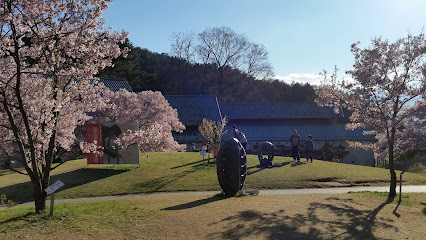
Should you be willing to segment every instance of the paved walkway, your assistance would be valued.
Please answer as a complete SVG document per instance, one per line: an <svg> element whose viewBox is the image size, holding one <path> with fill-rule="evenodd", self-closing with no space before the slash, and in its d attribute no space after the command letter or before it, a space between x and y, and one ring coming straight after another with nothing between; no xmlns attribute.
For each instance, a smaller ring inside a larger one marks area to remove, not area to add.
<svg viewBox="0 0 426 240"><path fill-rule="evenodd" d="M364 187L346 187L324 188L320 188L298 189L293 189L271 190L260 190L259 195L283 195L306 194L341 194L351 192L368 191L389 192L389 186L377 187L366 186ZM426 185L410 185L404 186L403 184L402 189L402 193L415 192L426 192ZM399 186L397 186L397 192L399 192Z"/></svg>
<svg viewBox="0 0 426 240"><path fill-rule="evenodd" d="M351 192L366 191L370 191L389 192L389 186L377 187L366 186L364 187L346 187L324 188L289 189L260 190L258 194L262 196L271 195L286 195L309 194L341 194ZM200 192L167 192L144 194L117 195L113 196L92 197L88 198L66 199L61 199L55 200L55 203L87 202L96 201L111 200L129 198L152 196L160 196L165 195L169 196L174 195L178 196L193 195L212 195L219 194L221 191L202 191ZM426 185L408 185L406 186L402 186L402 193L417 192L426 192ZM35 202L29 202L27 203L20 204L16 206L33 206ZM399 192L399 186L397 186L397 192ZM50 202L50 197L48 199Z"/></svg>

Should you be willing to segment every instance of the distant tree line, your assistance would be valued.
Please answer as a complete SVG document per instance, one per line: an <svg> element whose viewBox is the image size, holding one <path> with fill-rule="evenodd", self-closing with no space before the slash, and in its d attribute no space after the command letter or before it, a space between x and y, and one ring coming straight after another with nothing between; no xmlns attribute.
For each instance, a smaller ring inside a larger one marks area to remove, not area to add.
<svg viewBox="0 0 426 240"><path fill-rule="evenodd" d="M160 54L135 46L128 40L119 47L123 49L127 47L131 50L126 58L122 57L113 60L114 67L107 67L99 73L98 77L126 78L135 92L147 90L160 91L165 95L216 95L221 102L264 102L287 101L293 102L304 101L313 101L316 97L314 88L309 84L294 83L290 84L272 78L272 68L267 59L267 52L263 46L248 42L244 35L239 35L226 27L219 28L209 28L197 35L190 33L175 33L172 37L172 51L170 55L164 53ZM195 44L195 40L210 43L210 45L201 43ZM218 42L227 44L219 47Z"/></svg>

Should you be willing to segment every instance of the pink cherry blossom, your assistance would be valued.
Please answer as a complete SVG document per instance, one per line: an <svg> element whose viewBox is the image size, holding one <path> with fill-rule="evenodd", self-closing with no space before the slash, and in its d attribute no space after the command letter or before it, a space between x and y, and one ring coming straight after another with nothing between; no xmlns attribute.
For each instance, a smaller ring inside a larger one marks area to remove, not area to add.
<svg viewBox="0 0 426 240"><path fill-rule="evenodd" d="M75 141L74 129L91 118L87 113L108 107L101 95L104 90L101 86L93 87L93 76L101 69L112 64L112 59L127 53L127 49L121 51L118 44L126 39L127 33L114 32L103 27L104 23L102 12L107 9L111 0L0 0L0 133L2 137L0 148L7 156L11 156L22 163L34 186L36 211L42 213L45 209L46 189L49 183L52 160L58 145L68 150Z"/></svg>
<svg viewBox="0 0 426 240"><path fill-rule="evenodd" d="M139 131L135 132L128 132L123 134L117 142L117 143L125 147L136 142L143 151L184 151L185 145L178 144L173 138L172 131L181 132L186 128L178 119L177 110L172 108L164 97L161 92L143 91L138 93L130 92L122 89L116 92L108 91L104 91L103 97L109 100L109 107L103 110L95 112L91 121L95 123L139 123Z"/></svg>
<svg viewBox="0 0 426 240"><path fill-rule="evenodd" d="M392 43L380 38L373 39L370 48L360 49L357 44L353 44L351 50L355 58L353 69L345 72L353 77L350 81L338 80L337 70L330 76L324 71L324 80L318 90L318 104L322 106L333 106L338 112L341 106L351 110L350 123L346 125L348 129L365 128L365 133L376 135L378 141L374 147L379 157L387 156L391 175L390 198L396 196L396 176L393 164L394 155L415 146L417 142L426 136L425 126L426 96L426 40L423 32L417 36L409 35ZM352 143L353 147L372 147L372 144Z"/></svg>

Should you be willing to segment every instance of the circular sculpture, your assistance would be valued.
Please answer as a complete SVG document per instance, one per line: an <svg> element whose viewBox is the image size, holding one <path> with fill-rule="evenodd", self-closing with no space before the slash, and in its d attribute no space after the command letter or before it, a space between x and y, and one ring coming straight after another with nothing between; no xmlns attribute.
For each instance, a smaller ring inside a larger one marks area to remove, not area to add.
<svg viewBox="0 0 426 240"><path fill-rule="evenodd" d="M247 173L247 168L246 163L247 163L245 151L240 142L236 138L232 138L223 142L218 153L217 158L217 174L219 183L226 196L230 197L235 195L238 191L242 189L244 184Z"/></svg>
<svg viewBox="0 0 426 240"><path fill-rule="evenodd" d="M274 157L274 147L272 143L267 141L263 142L261 142L258 147L258 158L260 162L260 166L263 167L267 167L272 166L272 161ZM268 156L267 158L263 158L263 153L266 152Z"/></svg>

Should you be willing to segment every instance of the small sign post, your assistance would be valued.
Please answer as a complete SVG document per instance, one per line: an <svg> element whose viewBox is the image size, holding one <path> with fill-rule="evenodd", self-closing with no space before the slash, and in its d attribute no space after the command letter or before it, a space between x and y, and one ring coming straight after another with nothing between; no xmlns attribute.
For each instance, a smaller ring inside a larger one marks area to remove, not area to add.
<svg viewBox="0 0 426 240"><path fill-rule="evenodd" d="M53 215L54 203L54 192L60 188L60 187L64 186L64 183L58 180L47 188L45 190L46 194L51 195L50 217L51 216Z"/></svg>
<svg viewBox="0 0 426 240"><path fill-rule="evenodd" d="M52 193L51 196L51 200L50 207L51 205L50 210L50 216L53 216L54 202L54 193Z"/></svg>

